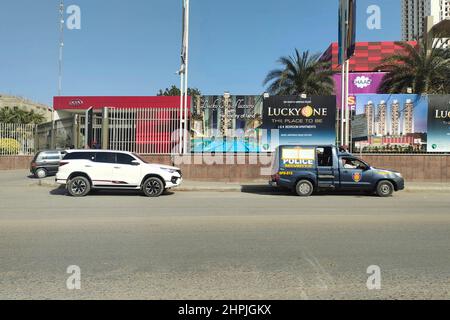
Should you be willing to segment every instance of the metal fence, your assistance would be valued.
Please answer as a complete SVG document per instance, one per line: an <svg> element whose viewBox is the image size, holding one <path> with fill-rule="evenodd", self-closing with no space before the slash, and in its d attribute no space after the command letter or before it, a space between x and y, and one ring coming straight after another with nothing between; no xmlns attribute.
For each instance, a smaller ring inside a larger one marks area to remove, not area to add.
<svg viewBox="0 0 450 320"><path fill-rule="evenodd" d="M74 122L73 118L68 118L64 119L60 119L56 120L54 126L55 130L54 135L54 148L59 149L69 148L75 144L74 142L73 131ZM36 139L35 145L37 150L43 150L52 148L51 144L52 126L51 122L41 124L37 125L36 130Z"/></svg>
<svg viewBox="0 0 450 320"><path fill-rule="evenodd" d="M117 150L135 152L141 154L173 154L177 145L177 140L174 134L179 128L180 114L177 108L135 108L131 109L109 109L109 148L113 150Z"/></svg>
<svg viewBox="0 0 450 320"><path fill-rule="evenodd" d="M35 151L35 143L36 125L32 124L0 123L0 155L32 155Z"/></svg>

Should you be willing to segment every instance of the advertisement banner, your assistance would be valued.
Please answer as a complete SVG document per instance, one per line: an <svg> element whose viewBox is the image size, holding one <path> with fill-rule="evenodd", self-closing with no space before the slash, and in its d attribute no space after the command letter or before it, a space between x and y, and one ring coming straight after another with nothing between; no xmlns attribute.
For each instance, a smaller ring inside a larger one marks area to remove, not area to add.
<svg viewBox="0 0 450 320"><path fill-rule="evenodd" d="M249 153L262 152L260 140L261 134L260 129L262 122L262 114L263 100L262 96L255 96L245 95L239 96L226 95L222 96L205 96L193 98L192 102L191 125L191 149L193 153L212 152L226 153L229 152Z"/></svg>
<svg viewBox="0 0 450 320"><path fill-rule="evenodd" d="M428 99L423 96L411 94L357 94L355 97L356 106L353 119L356 120L357 126L352 128L352 135L355 148L354 152L367 151L390 152L413 152L426 151L427 139L427 127Z"/></svg>
<svg viewBox="0 0 450 320"><path fill-rule="evenodd" d="M361 72L357 73L349 73L349 104L352 109L354 109L354 99L355 99L354 95L359 94L374 94L378 93L378 90L386 73L382 72ZM335 86L335 91L337 98L337 102L339 110L341 103L342 88L341 73L333 74L333 78Z"/></svg>
<svg viewBox="0 0 450 320"><path fill-rule="evenodd" d="M273 150L280 145L328 145L335 144L336 140L336 96L314 96L303 98L296 96L272 96L264 99L263 109L262 126L266 131L269 136L267 140L268 144L268 149ZM272 130L278 130L279 135L277 140L270 137Z"/></svg>
<svg viewBox="0 0 450 320"><path fill-rule="evenodd" d="M427 152L450 152L450 95L429 95L428 122L428 143Z"/></svg>

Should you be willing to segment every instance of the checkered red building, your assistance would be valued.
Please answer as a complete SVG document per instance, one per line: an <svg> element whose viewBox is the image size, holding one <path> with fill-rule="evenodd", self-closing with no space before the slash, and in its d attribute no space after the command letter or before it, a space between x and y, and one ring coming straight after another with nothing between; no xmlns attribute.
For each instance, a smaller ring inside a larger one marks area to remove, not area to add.
<svg viewBox="0 0 450 320"><path fill-rule="evenodd" d="M378 70L377 68L382 62L386 58L394 54L405 53L404 49L392 42L356 42L355 55L350 60L350 72L361 72L384 71L386 70ZM333 71L340 71L341 67L338 63L338 43L332 43L326 51L322 54L321 60L326 61L331 61ZM410 41L409 44L417 46L417 41Z"/></svg>

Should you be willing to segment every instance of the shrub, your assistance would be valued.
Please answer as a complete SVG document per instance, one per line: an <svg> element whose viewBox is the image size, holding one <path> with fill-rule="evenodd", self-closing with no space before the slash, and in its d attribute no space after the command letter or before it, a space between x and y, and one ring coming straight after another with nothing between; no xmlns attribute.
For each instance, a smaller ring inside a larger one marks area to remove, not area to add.
<svg viewBox="0 0 450 320"><path fill-rule="evenodd" d="M0 155L3 154L5 155L14 154L14 155L19 153L20 149L20 144L17 140L9 138L2 138L4 139L0 139Z"/></svg>

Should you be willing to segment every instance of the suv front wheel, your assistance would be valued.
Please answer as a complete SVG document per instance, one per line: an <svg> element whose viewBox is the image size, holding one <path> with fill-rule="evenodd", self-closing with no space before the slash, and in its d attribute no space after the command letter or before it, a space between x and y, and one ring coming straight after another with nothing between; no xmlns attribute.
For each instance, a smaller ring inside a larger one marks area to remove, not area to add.
<svg viewBox="0 0 450 320"><path fill-rule="evenodd" d="M74 197L83 197L87 195L90 191L91 188L89 180L85 177L81 176L78 176L73 178L69 181L67 185L67 189L70 195Z"/></svg>
<svg viewBox="0 0 450 320"><path fill-rule="evenodd" d="M147 197L159 197L164 191L164 185L161 179L160 179L156 177L149 177L143 184L142 189L144 193Z"/></svg>

